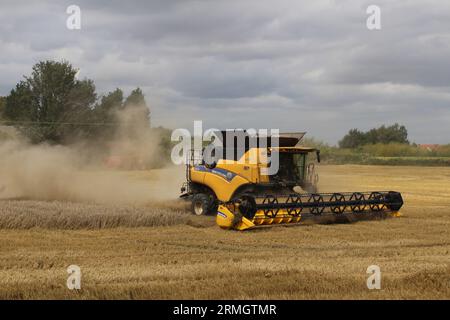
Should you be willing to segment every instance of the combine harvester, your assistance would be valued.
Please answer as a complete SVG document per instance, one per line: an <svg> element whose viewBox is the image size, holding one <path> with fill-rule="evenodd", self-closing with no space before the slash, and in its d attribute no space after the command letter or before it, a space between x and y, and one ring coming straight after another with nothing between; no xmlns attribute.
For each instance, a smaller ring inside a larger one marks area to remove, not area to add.
<svg viewBox="0 0 450 320"><path fill-rule="evenodd" d="M192 201L192 212L196 215L217 214L216 221L219 226L226 229L244 230L260 226L299 223L308 218L332 217L336 220L349 214L361 218L375 214L380 217L397 216L403 202L401 193L392 191L352 192L348 193L318 193L317 188L318 179L313 162L308 163L311 153L320 163L320 150L298 145L304 134L279 134L277 147L272 147L269 142L262 147L258 140L255 144L249 143L249 138L244 131L239 131L245 133L245 148L237 149L234 144L231 151L223 142L223 150L213 163L207 165L201 152L196 156L193 150L187 163L186 174L187 181L183 184L181 197ZM279 168L275 174L266 174L270 164L270 159L278 155ZM222 134L230 133L225 130Z"/></svg>

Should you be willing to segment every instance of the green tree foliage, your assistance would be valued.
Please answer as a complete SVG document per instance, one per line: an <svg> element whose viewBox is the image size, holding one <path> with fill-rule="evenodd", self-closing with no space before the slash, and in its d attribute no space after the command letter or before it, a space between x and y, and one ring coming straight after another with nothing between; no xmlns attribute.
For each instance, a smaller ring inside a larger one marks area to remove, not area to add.
<svg viewBox="0 0 450 320"><path fill-rule="evenodd" d="M127 98L125 102L125 107L129 106L134 107L146 107L146 103L145 98L141 89L139 88L137 88L133 90Z"/></svg>
<svg viewBox="0 0 450 320"><path fill-rule="evenodd" d="M367 138L367 142L371 144L380 143L385 144L394 142L406 144L409 144L407 130L405 126L404 126L397 123L391 126L382 126L376 129L372 129L366 133Z"/></svg>
<svg viewBox="0 0 450 320"><path fill-rule="evenodd" d="M33 111L31 107L32 103L32 94L28 84L26 81L21 81L16 85L15 89L11 90L10 95L6 97L4 109L3 114L4 117L10 120L21 121L33 121L37 120L36 114Z"/></svg>
<svg viewBox="0 0 450 320"><path fill-rule="evenodd" d="M142 122L141 125L145 127L150 127L150 112L148 107L142 90L138 87L138 88L134 89L127 98L124 104L124 108L132 109L130 108L136 109L136 121Z"/></svg>
<svg viewBox="0 0 450 320"><path fill-rule="evenodd" d="M405 126L397 124L389 126L382 125L381 127L372 129L367 132L363 132L356 129L352 129L346 134L340 142L339 140L339 146L342 148L356 148L364 145L371 144L385 144L392 143L409 144L407 130Z"/></svg>
<svg viewBox="0 0 450 320"><path fill-rule="evenodd" d="M118 113L123 107L124 97L122 89L117 88L117 89L103 96L102 97L100 102L96 106L94 112L94 116L98 125L97 128L97 138L101 140L105 140L109 137L113 137L117 131L118 125Z"/></svg>
<svg viewBox="0 0 450 320"><path fill-rule="evenodd" d="M359 146L363 145L367 143L366 134L362 132L357 129L352 129L348 132L347 136L346 134L340 142L339 140L339 146L342 148L355 148Z"/></svg>
<svg viewBox="0 0 450 320"><path fill-rule="evenodd" d="M137 138L140 135L146 130L150 128L150 114L149 109L146 103L144 95L140 88L135 88L126 99L123 107L125 111L121 113L121 133L127 132L128 138L133 139Z"/></svg>
<svg viewBox="0 0 450 320"><path fill-rule="evenodd" d="M62 143L80 136L88 136L90 127L85 125L90 121L94 104L97 98L93 81L89 80L76 80L77 71L69 62L42 61L33 66L32 74L17 84L6 99L4 114L6 118L14 123L34 142L46 141L56 143Z"/></svg>
<svg viewBox="0 0 450 320"><path fill-rule="evenodd" d="M0 112L9 123L14 125L33 142L68 143L88 138L108 143L108 137L112 139L116 138L118 134L125 138L134 139L150 128L150 113L143 93L140 88L134 89L126 99L122 90L117 88L98 99L93 81L88 79L80 80L76 78L77 70L69 62L43 61L33 66L31 75L26 77L15 86L7 97L0 99Z"/></svg>
<svg viewBox="0 0 450 320"><path fill-rule="evenodd" d="M138 88L132 91L129 96L124 99L124 95L122 89L117 89L103 96L95 108L95 117L98 123L102 125L97 136L103 140L108 137L115 138L124 138L135 139L144 134L146 130L150 129L149 114L150 114L143 92Z"/></svg>
<svg viewBox="0 0 450 320"><path fill-rule="evenodd" d="M3 118L3 115L5 106L6 98L1 96L0 97L0 120L4 119Z"/></svg>
<svg viewBox="0 0 450 320"><path fill-rule="evenodd" d="M97 106L96 111L100 114L106 118L112 115L123 107L123 102L124 98L122 89L116 88L116 90L111 92L110 92L101 98L101 103Z"/></svg>

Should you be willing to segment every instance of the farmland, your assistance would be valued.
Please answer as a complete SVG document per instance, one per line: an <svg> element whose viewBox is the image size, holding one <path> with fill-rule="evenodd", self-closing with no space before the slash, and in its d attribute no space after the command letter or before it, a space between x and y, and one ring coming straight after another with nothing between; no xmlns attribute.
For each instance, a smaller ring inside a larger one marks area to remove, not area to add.
<svg viewBox="0 0 450 320"><path fill-rule="evenodd" d="M43 201L35 198L11 198L0 202L0 298L25 299L114 299L326 299L450 299L450 167L365 166L353 165L327 165L320 168L320 192L345 191L392 190L401 191L405 202L401 217L384 220L364 221L349 224L311 225L267 228L245 232L225 231L215 226L214 217L193 217L188 214L186 206L175 199L178 190L174 188L183 177L183 171L179 170L178 180L169 178L166 185L153 178L155 174L166 178L165 172L123 174L127 187L132 188L134 183L148 185L148 190L158 189L169 190L165 202L143 201L141 195L130 203L110 201L110 197L102 197L106 200L95 203L89 198L60 199ZM82 290L75 292L66 288L67 267L72 264L80 266L82 273ZM382 274L381 290L368 290L366 286L366 268L374 264L380 266ZM120 189L114 195L120 197Z"/></svg>

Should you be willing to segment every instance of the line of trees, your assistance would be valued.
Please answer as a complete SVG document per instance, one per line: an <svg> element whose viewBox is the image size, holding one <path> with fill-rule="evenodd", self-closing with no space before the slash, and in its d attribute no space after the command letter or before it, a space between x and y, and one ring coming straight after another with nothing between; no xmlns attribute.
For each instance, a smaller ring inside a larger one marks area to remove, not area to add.
<svg viewBox="0 0 450 320"><path fill-rule="evenodd" d="M34 143L47 142L61 144L65 144L84 139L102 139L113 136L119 127L118 111L129 109L133 109L132 115L127 121L139 127L150 127L150 113L141 88L134 89L129 96L125 98L122 90L118 89L99 97L93 81L89 79L78 80L76 76L79 71L66 61L41 61L33 66L31 74L18 83L8 96L0 98L0 119L17 128Z"/></svg>
<svg viewBox="0 0 450 320"><path fill-rule="evenodd" d="M397 123L393 124L395 125L387 126L383 125L377 128L374 128L368 131L364 132L357 129L351 129L339 142L339 148L357 148L365 145L372 144L385 144L392 143L409 144L408 137L408 133L406 127Z"/></svg>

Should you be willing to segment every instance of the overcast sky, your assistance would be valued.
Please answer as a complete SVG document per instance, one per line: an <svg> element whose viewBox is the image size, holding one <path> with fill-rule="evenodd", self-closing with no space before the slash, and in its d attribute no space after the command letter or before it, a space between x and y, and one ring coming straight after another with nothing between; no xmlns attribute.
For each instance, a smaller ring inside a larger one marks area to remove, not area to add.
<svg viewBox="0 0 450 320"><path fill-rule="evenodd" d="M205 128L278 128L282 131L307 131L310 135L334 144L351 128L367 129L384 124L400 123L406 125L411 140L418 143L450 143L450 0L373 0L255 1L90 1L86 0L56 1L41 1L0 0L0 95L6 95L24 75L29 75L32 64L45 59L65 59L81 70L78 77L94 79L99 93L105 93L119 87L128 92L137 85L143 89L152 112L152 124L192 130L193 120L203 120ZM369 31L366 27L366 9L371 3L381 7L381 31ZM81 8L81 30L66 29L67 7L73 3Z"/></svg>

